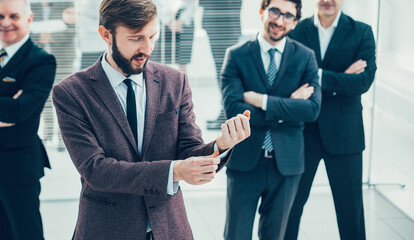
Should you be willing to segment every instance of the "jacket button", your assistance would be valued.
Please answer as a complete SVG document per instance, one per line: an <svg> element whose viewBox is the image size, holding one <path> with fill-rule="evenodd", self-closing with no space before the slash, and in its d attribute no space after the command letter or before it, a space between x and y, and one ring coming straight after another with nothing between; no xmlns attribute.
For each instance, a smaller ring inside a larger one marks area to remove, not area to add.
<svg viewBox="0 0 414 240"><path fill-rule="evenodd" d="M144 194L148 194L148 190L144 190Z"/></svg>
<svg viewBox="0 0 414 240"><path fill-rule="evenodd" d="M150 195L154 195L154 191L152 190L149 191Z"/></svg>
<svg viewBox="0 0 414 240"><path fill-rule="evenodd" d="M332 95L335 96L338 94L335 92L333 92Z"/></svg>
<svg viewBox="0 0 414 240"><path fill-rule="evenodd" d="M283 120L279 120L278 122L279 124L285 122Z"/></svg>

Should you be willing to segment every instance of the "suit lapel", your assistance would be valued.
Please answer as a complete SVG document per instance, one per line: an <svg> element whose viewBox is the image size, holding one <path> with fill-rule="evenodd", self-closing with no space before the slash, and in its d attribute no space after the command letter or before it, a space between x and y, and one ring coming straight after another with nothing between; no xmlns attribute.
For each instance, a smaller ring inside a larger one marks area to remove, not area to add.
<svg viewBox="0 0 414 240"><path fill-rule="evenodd" d="M22 61L27 54L27 53L31 48L34 45L31 39L29 38L22 46L13 56L4 67L1 71L0 74L2 76L6 76L10 71L14 69L14 67Z"/></svg>
<svg viewBox="0 0 414 240"><path fill-rule="evenodd" d="M257 38L255 39L257 40L250 42L249 47L250 53L252 57L254 63L261 79L263 83L270 92L271 87L269 84L265 70L263 65L263 61L261 57L261 51Z"/></svg>
<svg viewBox="0 0 414 240"><path fill-rule="evenodd" d="M335 53L341 45L345 38L348 34L351 28L350 27L347 20L346 16L342 13L339 20L337 28L336 28L328 46L325 56L322 62L322 66L325 67L332 59L335 54Z"/></svg>
<svg viewBox="0 0 414 240"><path fill-rule="evenodd" d="M313 16L307 23L305 29L305 33L304 35L308 44L307 45L309 48L314 49L315 54L318 64L320 67L322 62L321 57L320 43L319 40L318 29L315 27L314 22L314 17L316 16Z"/></svg>
<svg viewBox="0 0 414 240"><path fill-rule="evenodd" d="M131 144L132 144L136 153L140 158L140 155L137 148L137 144L133 136L132 130L130 129L128 121L116 94L111 85L106 75L101 66L101 61L99 61L92 67L91 71L90 78L92 82L92 87L97 94L101 100L111 113Z"/></svg>
<svg viewBox="0 0 414 240"><path fill-rule="evenodd" d="M162 80L160 76L158 75L158 71L151 62L148 62L146 66L144 71L144 75L146 90L146 104L145 117L144 134L142 151L142 155L144 155L148 148L150 143L157 117L158 113L160 98Z"/></svg>
<svg viewBox="0 0 414 240"><path fill-rule="evenodd" d="M286 37L286 45L281 59L281 63L279 69L276 74L276 78L274 83L272 87L272 91L274 91L277 87L278 83L280 82L282 77L286 70L290 62L290 58L291 58L294 52L294 48L289 37Z"/></svg>

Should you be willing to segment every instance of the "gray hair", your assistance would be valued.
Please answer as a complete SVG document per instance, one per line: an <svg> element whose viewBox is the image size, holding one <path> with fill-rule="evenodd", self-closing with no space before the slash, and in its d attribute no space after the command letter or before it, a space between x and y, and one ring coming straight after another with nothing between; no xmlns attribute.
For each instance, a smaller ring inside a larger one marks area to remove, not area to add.
<svg viewBox="0 0 414 240"><path fill-rule="evenodd" d="M26 16L29 17L32 13L31 5L30 4L30 0L20 0L24 2L24 8ZM4 2L15 1L17 0L0 0L0 2Z"/></svg>

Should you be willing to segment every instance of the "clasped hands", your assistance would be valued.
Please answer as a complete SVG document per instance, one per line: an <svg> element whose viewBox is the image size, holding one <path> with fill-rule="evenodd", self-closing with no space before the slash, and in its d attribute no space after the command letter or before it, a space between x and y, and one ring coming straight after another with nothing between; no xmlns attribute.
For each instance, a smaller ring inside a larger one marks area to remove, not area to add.
<svg viewBox="0 0 414 240"><path fill-rule="evenodd" d="M217 149L213 154L209 156L191 157L187 159L174 161L173 181L178 181L183 180L189 184L198 185L210 182L215 176L216 171L220 162L219 153ZM216 141L217 146L220 151L224 151L231 148L248 137L250 136L250 125L249 121L250 117L250 111L246 110L243 114L240 114L228 120L221 126L222 132Z"/></svg>
<svg viewBox="0 0 414 240"><path fill-rule="evenodd" d="M0 121L0 128L5 127L10 127L15 125L15 123L5 123ZM13 97L13 99L16 99L22 94L23 90L19 90Z"/></svg>

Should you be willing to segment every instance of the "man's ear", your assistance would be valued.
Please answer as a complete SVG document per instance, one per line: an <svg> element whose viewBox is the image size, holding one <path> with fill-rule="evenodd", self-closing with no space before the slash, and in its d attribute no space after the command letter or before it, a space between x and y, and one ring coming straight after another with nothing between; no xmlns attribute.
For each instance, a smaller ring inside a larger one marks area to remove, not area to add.
<svg viewBox="0 0 414 240"><path fill-rule="evenodd" d="M295 20L293 23L292 30L295 29L296 25L298 24L299 20Z"/></svg>
<svg viewBox="0 0 414 240"><path fill-rule="evenodd" d="M261 8L259 10L260 17L263 22L263 14L265 10Z"/></svg>
<svg viewBox="0 0 414 240"><path fill-rule="evenodd" d="M28 22L31 23L32 23L33 19L34 18L33 13L30 13L29 17L28 18Z"/></svg>
<svg viewBox="0 0 414 240"><path fill-rule="evenodd" d="M108 29L107 29L102 25L100 25L98 29L99 33L104 41L110 46L112 46L112 35Z"/></svg>

